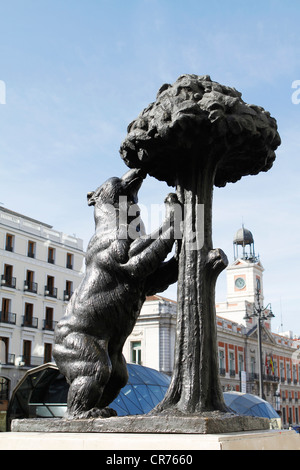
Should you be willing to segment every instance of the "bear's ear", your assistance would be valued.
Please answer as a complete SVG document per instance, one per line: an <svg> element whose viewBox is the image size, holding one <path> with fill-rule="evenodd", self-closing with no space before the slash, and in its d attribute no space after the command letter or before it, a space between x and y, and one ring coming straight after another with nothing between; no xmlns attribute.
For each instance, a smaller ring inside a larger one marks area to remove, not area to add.
<svg viewBox="0 0 300 470"><path fill-rule="evenodd" d="M88 206L90 206L95 205L95 201L96 202L94 197L95 191L92 191L88 193L87 196Z"/></svg>

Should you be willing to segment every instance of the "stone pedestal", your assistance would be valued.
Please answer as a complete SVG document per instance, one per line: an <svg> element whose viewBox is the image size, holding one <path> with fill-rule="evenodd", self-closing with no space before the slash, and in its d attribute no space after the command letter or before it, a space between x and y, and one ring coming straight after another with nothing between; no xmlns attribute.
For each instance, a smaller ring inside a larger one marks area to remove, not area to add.
<svg viewBox="0 0 300 470"><path fill-rule="evenodd" d="M70 432L75 433L135 433L192 434L216 434L269 429L269 419L263 418L235 415L230 413L212 412L208 412L200 415L183 416L163 415L143 415L105 418L94 418L73 420L61 419L16 419L12 421L11 431L16 432L61 432L66 433Z"/></svg>

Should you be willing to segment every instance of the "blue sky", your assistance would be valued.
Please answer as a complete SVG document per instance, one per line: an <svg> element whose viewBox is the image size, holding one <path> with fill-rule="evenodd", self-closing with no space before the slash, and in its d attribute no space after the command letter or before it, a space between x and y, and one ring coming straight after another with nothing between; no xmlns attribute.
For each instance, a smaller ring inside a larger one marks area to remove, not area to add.
<svg viewBox="0 0 300 470"><path fill-rule="evenodd" d="M93 231L93 213L86 203L86 193L98 186L109 177L124 173L126 168L119 155L119 147L126 134L127 125L153 100L162 83L173 83L182 73L208 74L216 81L240 90L246 102L263 106L277 119L282 143L271 171L230 184L214 193L213 231L214 245L223 249L232 263L232 239L242 223L254 234L256 250L265 269L264 278L265 302L271 302L276 317L273 321L273 331L282 326L300 336L300 278L299 274L300 232L299 212L300 202L300 106L292 103L292 82L300 79L299 0L251 0L184 0L35 0L0 0L0 79L6 84L6 104L0 104L0 201L6 207L51 224L57 230L83 238L86 245ZM148 176L140 193L140 203L146 206L161 203L170 188ZM225 300L226 292L225 274L218 280L217 301ZM175 298L175 290L171 289L166 295Z"/></svg>

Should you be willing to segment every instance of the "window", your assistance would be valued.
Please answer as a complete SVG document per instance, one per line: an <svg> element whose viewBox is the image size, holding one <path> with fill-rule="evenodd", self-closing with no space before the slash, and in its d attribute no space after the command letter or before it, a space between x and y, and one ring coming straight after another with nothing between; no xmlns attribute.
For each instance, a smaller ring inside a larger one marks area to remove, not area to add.
<svg viewBox="0 0 300 470"><path fill-rule="evenodd" d="M34 282L34 275L35 273L33 271L27 270L26 274L26 278L24 286L24 290L25 290L32 293L37 293L37 283Z"/></svg>
<svg viewBox="0 0 300 470"><path fill-rule="evenodd" d="M4 267L4 273L1 277L1 283L2 285L7 287L14 288L16 287L16 279L17 278L13 277L13 267L14 266L5 264Z"/></svg>
<svg viewBox="0 0 300 470"><path fill-rule="evenodd" d="M8 354L9 338L4 337L0 337L0 363L3 364L7 364L8 362Z"/></svg>
<svg viewBox="0 0 300 470"><path fill-rule="evenodd" d="M52 344L48 343L45 343L44 346L44 362L47 363L47 362L51 362L52 358Z"/></svg>
<svg viewBox="0 0 300 470"><path fill-rule="evenodd" d="M293 364L293 380L294 384L297 384L297 375L296 366L297 365Z"/></svg>
<svg viewBox="0 0 300 470"><path fill-rule="evenodd" d="M47 283L45 287L45 295L48 296L56 298L57 296L57 288L54 287L55 278L52 276L47 276Z"/></svg>
<svg viewBox="0 0 300 470"><path fill-rule="evenodd" d="M54 330L53 319L53 308L47 307L46 306L45 314L44 329L47 330Z"/></svg>
<svg viewBox="0 0 300 470"><path fill-rule="evenodd" d="M64 293L64 299L65 301L69 301L73 293L73 282L67 280L66 283L66 287Z"/></svg>
<svg viewBox="0 0 300 470"><path fill-rule="evenodd" d="M25 303L25 311L24 320L24 324L28 324L30 325L32 324L33 312L33 304L29 303Z"/></svg>
<svg viewBox="0 0 300 470"><path fill-rule="evenodd" d="M7 378L1 377L0 378L0 400L9 400L9 388L10 382Z"/></svg>
<svg viewBox="0 0 300 470"><path fill-rule="evenodd" d="M6 298L2 298L2 308L0 314L0 322L5 323L12 324L16 324L16 315L15 313L11 313L11 300Z"/></svg>
<svg viewBox="0 0 300 470"><path fill-rule="evenodd" d="M30 366L31 360L31 341L27 340L24 340L23 343L23 361L26 366Z"/></svg>
<svg viewBox="0 0 300 470"><path fill-rule="evenodd" d="M290 363L288 362L286 363L287 375L287 380L290 385L291 382L291 374Z"/></svg>
<svg viewBox="0 0 300 470"><path fill-rule="evenodd" d="M48 263L54 264L55 262L55 249L52 247L48 247Z"/></svg>
<svg viewBox="0 0 300 470"><path fill-rule="evenodd" d="M280 374L281 382L284 382L285 380L285 375L284 366L283 362L280 362Z"/></svg>
<svg viewBox="0 0 300 470"><path fill-rule="evenodd" d="M14 250L14 236L10 234L6 234L6 241L5 250L8 251L13 252Z"/></svg>
<svg viewBox="0 0 300 470"><path fill-rule="evenodd" d="M3 298L2 301L1 319L2 322L8 322L9 320L9 316L11 300L6 298Z"/></svg>
<svg viewBox="0 0 300 470"><path fill-rule="evenodd" d="M69 253L67 253L66 263L66 267L70 269L73 269L73 254Z"/></svg>
<svg viewBox="0 0 300 470"><path fill-rule="evenodd" d="M137 342L131 342L131 362L137 364L141 365L142 364L141 355L141 342L139 341Z"/></svg>
<svg viewBox="0 0 300 470"><path fill-rule="evenodd" d="M38 318L34 317L33 316L34 305L30 303L25 303L25 306L23 320L22 326L37 328L38 324Z"/></svg>
<svg viewBox="0 0 300 470"><path fill-rule="evenodd" d="M243 354L239 354L238 360L240 361L238 363L239 367L239 372L244 371L244 356Z"/></svg>
<svg viewBox="0 0 300 470"><path fill-rule="evenodd" d="M224 351L225 350L221 349L219 351L219 371L222 376L224 376L226 372L225 369L225 356Z"/></svg>
<svg viewBox="0 0 300 470"><path fill-rule="evenodd" d="M28 241L28 254L27 252L28 257L35 258L35 253L36 243L32 241Z"/></svg>
<svg viewBox="0 0 300 470"><path fill-rule="evenodd" d="M230 376L235 376L235 365L234 354L235 353L231 352L229 354L229 362Z"/></svg>

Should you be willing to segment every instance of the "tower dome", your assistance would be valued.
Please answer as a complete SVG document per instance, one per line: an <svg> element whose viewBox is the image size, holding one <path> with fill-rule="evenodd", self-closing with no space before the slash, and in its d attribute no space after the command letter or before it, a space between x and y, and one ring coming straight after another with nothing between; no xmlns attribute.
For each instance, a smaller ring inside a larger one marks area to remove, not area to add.
<svg viewBox="0 0 300 470"><path fill-rule="evenodd" d="M254 239L252 234L250 230L246 229L243 225L236 233L233 241L234 253L234 260L239 258L253 262L255 262L259 259L255 256L254 245ZM242 246L242 255L239 254L238 246Z"/></svg>
<svg viewBox="0 0 300 470"><path fill-rule="evenodd" d="M254 243L253 235L252 235L251 231L248 230L244 228L244 226L238 230L236 234L234 239L234 243L237 245L242 245L242 246L246 245L250 245Z"/></svg>

